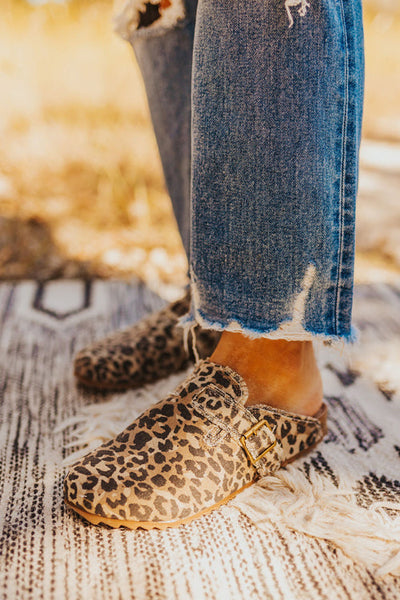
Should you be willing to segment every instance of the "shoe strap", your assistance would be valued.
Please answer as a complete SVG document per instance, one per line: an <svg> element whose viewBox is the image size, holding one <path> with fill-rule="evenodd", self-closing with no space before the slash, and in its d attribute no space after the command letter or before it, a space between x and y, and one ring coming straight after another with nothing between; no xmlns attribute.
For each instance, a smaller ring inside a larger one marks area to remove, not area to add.
<svg viewBox="0 0 400 600"><path fill-rule="evenodd" d="M270 474L277 470L285 459L281 445L268 421L263 416L259 419L239 400L215 384L210 383L193 396L192 403L196 411L230 435L243 450L248 460L261 477Z"/></svg>

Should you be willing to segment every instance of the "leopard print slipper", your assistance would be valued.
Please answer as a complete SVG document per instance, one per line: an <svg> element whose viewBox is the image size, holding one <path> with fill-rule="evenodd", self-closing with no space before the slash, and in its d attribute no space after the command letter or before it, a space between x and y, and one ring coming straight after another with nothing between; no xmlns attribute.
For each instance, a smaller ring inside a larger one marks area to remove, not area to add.
<svg viewBox="0 0 400 600"><path fill-rule="evenodd" d="M146 383L151 383L186 368L193 359L191 332L189 333L188 344L184 344L184 329L178 325L179 318L188 312L190 305L190 291L183 298L169 305L127 329L116 332L82 350L76 355L74 363L74 373L79 383L87 387L92 387L97 389L122 390L141 386ZM200 359L211 355L220 337L220 332L195 327L195 345Z"/></svg>
<svg viewBox="0 0 400 600"><path fill-rule="evenodd" d="M314 448L325 436L327 411L325 404L314 417L306 417L263 405L245 406L248 395L246 383L234 370L203 359L198 363L190 376L170 395L145 412L113 440L106 442L71 468L65 480L65 498L67 505L91 523L108 525L115 528L122 526L130 528L162 529L186 523L219 507L261 477L271 473Z"/></svg>

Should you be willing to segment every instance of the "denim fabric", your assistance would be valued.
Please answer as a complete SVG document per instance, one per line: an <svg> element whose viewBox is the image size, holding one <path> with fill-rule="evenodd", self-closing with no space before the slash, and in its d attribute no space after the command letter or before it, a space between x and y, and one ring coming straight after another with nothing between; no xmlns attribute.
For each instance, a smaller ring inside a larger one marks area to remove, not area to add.
<svg viewBox="0 0 400 600"><path fill-rule="evenodd" d="M310 339L317 335L329 340L353 338L351 319L353 284L355 206L358 176L358 156L362 117L364 68L361 0L199 0L194 28L190 18L165 32L162 28L140 29L131 37L145 80L169 189L178 216L186 224L188 212L187 177L191 167L191 257L192 312L182 321L187 324L195 320L206 327L288 339ZM188 144L191 111L191 164ZM192 59L191 102L189 84ZM196 3L190 3L191 17Z"/></svg>
<svg viewBox="0 0 400 600"><path fill-rule="evenodd" d="M144 80L153 125L158 145L167 187L172 202L174 213L184 248L189 260L190 244L190 211L191 159L190 155L191 139L191 80L194 27L197 0L187 0L185 7L185 18L177 23L174 28L155 27L148 28L144 27L132 32L128 37L133 49Z"/></svg>

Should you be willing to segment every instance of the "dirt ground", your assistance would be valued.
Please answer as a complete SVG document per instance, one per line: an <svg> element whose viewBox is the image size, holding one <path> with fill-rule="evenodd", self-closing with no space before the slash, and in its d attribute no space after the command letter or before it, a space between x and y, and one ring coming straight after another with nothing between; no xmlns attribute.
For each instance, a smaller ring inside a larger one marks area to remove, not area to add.
<svg viewBox="0 0 400 600"><path fill-rule="evenodd" d="M18 0L2 0L0 30L0 279L72 277L141 277L153 287L162 287L164 295L185 281L186 263L165 189L140 75L129 46L115 35L110 24L112 10L109 2L79 0L65 5L52 4L33 8ZM390 3L379 3L365 2L366 57L367 61L365 117L358 218L356 278L362 280L397 277L400 271L400 47L400 10Z"/></svg>

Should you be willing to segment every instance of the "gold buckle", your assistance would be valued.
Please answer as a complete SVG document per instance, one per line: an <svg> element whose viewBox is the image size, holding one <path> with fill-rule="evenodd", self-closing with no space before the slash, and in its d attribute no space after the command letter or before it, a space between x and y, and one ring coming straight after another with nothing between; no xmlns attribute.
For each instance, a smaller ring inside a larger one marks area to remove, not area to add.
<svg viewBox="0 0 400 600"><path fill-rule="evenodd" d="M271 444L256 457L255 458L247 447L246 443L249 437L255 434L261 427L266 426L272 433L272 430L268 422L264 419L263 419L254 425L245 433L240 437L240 442L247 455L253 466L261 459L271 450L276 446L276 440Z"/></svg>

